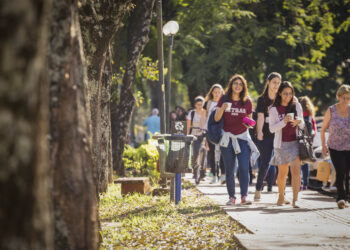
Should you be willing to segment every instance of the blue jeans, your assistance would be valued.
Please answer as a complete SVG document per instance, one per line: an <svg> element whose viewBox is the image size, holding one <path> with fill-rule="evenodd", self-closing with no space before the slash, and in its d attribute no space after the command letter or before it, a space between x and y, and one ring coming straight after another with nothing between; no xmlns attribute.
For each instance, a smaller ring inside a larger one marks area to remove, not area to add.
<svg viewBox="0 0 350 250"><path fill-rule="evenodd" d="M238 139L238 141L241 151L242 152L236 155L233 149L232 145L232 141L231 139L227 147L220 147L226 171L226 184L229 196L235 198L235 178L234 174L235 162L237 158L238 160L239 179L241 194L242 197L248 194L249 177L250 179L249 173L249 169L250 155L251 151L248 145L248 142L244 140Z"/></svg>
<svg viewBox="0 0 350 250"><path fill-rule="evenodd" d="M301 166L302 180L302 185L307 187L309 182L309 164L304 164Z"/></svg>
<svg viewBox="0 0 350 250"><path fill-rule="evenodd" d="M267 182L268 180L268 191L269 189L271 190L276 178L274 177L276 177L277 167L275 166L270 166L269 168Z"/></svg>
<svg viewBox="0 0 350 250"><path fill-rule="evenodd" d="M261 191L263 184L270 167L269 163L271 159L273 148L273 144L274 138L265 138L261 141L257 140L256 144L260 153L260 156L261 162L258 174L256 186L256 190Z"/></svg>

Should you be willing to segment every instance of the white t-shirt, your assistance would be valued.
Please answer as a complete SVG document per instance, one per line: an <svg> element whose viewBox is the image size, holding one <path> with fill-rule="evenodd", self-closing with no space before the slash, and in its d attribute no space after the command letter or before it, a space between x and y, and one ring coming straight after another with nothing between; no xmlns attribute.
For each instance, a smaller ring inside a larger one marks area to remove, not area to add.
<svg viewBox="0 0 350 250"><path fill-rule="evenodd" d="M215 110L216 107L218 102L211 101L210 104L209 110L208 108L209 113L208 118L209 116L212 112L214 110Z"/></svg>
<svg viewBox="0 0 350 250"><path fill-rule="evenodd" d="M194 112L195 112L195 113L192 124L191 126L194 127L199 127L204 128L204 125L200 126L201 114L199 114L193 110L189 112L186 118L191 121L191 113ZM192 129L191 135L196 135L196 136L201 134L202 132L201 130L197 129ZM204 123L205 125L205 122Z"/></svg>
<svg viewBox="0 0 350 250"><path fill-rule="evenodd" d="M210 114L215 110L218 102L210 101L210 105L209 109L207 106L207 115L205 125L206 130L208 126L208 122Z"/></svg>

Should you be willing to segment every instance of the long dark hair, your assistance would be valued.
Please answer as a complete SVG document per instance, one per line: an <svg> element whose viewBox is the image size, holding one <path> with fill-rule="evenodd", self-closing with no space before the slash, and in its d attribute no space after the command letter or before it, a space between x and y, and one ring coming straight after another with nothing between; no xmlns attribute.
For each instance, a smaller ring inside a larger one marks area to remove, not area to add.
<svg viewBox="0 0 350 250"><path fill-rule="evenodd" d="M239 95L240 99L240 100L242 104L243 105L247 99L248 95L248 91L247 82L243 76L238 74L236 74L232 76L228 82L227 86L225 90L225 92L230 100L231 98L232 100L232 92L233 94L232 88L233 82L238 79L240 79L241 80L243 84L243 88Z"/></svg>
<svg viewBox="0 0 350 250"><path fill-rule="evenodd" d="M274 105L276 107L281 106L281 99L282 99L280 95L285 88L290 88L292 91L292 98L288 104L287 109L287 113L291 113L292 112L296 113L296 104L295 97L294 99L295 93L294 88L290 82L286 81L285 81L283 82L282 82L278 90L277 95L274 102L273 107Z"/></svg>
<svg viewBox="0 0 350 250"><path fill-rule="evenodd" d="M267 77L264 89L260 96L258 97L262 97L262 103L265 108L265 112L267 112L268 108L267 105L269 104L270 100L268 93L269 88L269 84L272 79L277 78L281 79L282 81L282 75L276 72L271 72Z"/></svg>

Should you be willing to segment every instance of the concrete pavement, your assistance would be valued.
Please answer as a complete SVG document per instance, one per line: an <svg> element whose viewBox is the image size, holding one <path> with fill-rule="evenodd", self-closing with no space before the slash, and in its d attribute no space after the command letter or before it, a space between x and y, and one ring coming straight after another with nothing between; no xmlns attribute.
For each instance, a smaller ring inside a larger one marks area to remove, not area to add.
<svg viewBox="0 0 350 250"><path fill-rule="evenodd" d="M203 181L196 187L200 192L207 196L218 204L234 219L238 221L249 230L253 234L243 234L235 235L242 245L249 249L279 249L283 248L296 249L350 249L350 208L338 209L334 198L324 195L312 190L302 191L299 194L298 208L294 208L290 205L281 206L277 206L278 189L275 185L273 188L273 193L262 192L260 202L254 202L250 206L240 204L240 192L238 182L236 180L236 194L237 200L235 206L225 206L228 199L226 185L214 184L209 184L209 181ZM291 201L292 199L292 191L291 187L286 187L286 198ZM250 186L248 195L252 202L256 186ZM192 181L189 174L187 177Z"/></svg>

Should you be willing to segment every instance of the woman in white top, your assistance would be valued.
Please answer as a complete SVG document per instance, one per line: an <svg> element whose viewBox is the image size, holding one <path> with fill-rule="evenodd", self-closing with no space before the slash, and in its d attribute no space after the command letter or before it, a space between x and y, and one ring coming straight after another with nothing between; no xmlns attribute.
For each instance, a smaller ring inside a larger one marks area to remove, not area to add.
<svg viewBox="0 0 350 250"><path fill-rule="evenodd" d="M300 104L294 96L295 94L293 86L290 82L284 81L280 86L275 100L273 105L269 111L270 116L269 123L269 128L271 133L275 133L274 142L274 155L270 163L272 165L278 165L278 175L277 179L279 192L279 197L276 205L282 206L284 204L289 204L290 202L286 201L284 197L286 179L288 172L288 167L291 166L293 195L293 207L297 208L296 202L298 198L298 194L301 182L300 167L301 163L299 157L299 153L297 137L297 133L298 127L303 128L304 124L302 108Z"/></svg>
<svg viewBox="0 0 350 250"><path fill-rule="evenodd" d="M221 85L216 83L217 84L213 84L206 96L205 101L204 107L203 107L206 113L206 127L211 113L216 110L216 107L219 100L224 93L224 91ZM216 151L215 144L214 144L208 141L207 142L207 148L209 152L211 173L213 176L211 183L216 183L218 180L219 174L219 170L216 166L215 159L215 149ZM221 171L221 183L224 184L225 182L225 171L224 164L221 156L220 159L220 164L219 164ZM217 149L219 152L220 150L219 145Z"/></svg>
<svg viewBox="0 0 350 250"><path fill-rule="evenodd" d="M189 111L187 117L186 115L187 125L187 134L189 134L197 136L197 140L194 141L192 145L193 149L192 162L192 168L195 169L198 159L200 147L203 140L202 134L202 130L193 128L193 129L190 127L198 127L204 129L205 127L205 111L203 108L204 98L201 96L197 96L194 101L194 105L195 109ZM204 179L204 176L199 177Z"/></svg>

